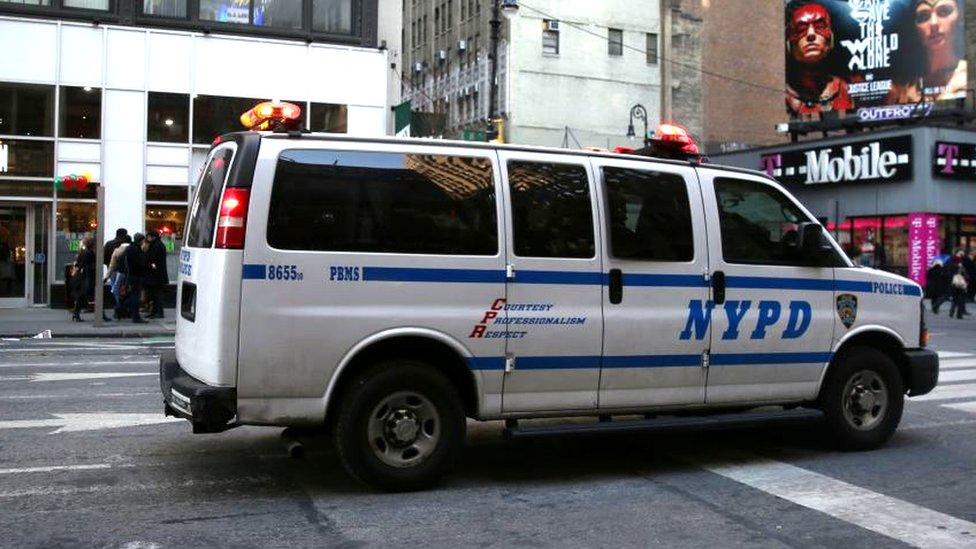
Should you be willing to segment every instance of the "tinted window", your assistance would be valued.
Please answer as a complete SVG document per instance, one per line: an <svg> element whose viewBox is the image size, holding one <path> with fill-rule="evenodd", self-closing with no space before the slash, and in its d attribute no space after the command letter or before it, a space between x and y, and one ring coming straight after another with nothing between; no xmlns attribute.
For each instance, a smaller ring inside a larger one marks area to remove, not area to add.
<svg viewBox="0 0 976 549"><path fill-rule="evenodd" d="M191 221L187 233L187 246L209 248L212 244L220 198L230 165L234 155L234 149L229 146L218 151L206 167L199 181L190 214Z"/></svg>
<svg viewBox="0 0 976 549"><path fill-rule="evenodd" d="M186 18L187 14L187 0L143 0L143 13L147 15L175 18Z"/></svg>
<svg viewBox="0 0 976 549"><path fill-rule="evenodd" d="M152 142L162 142L185 143L189 142L189 130L188 126L189 110L189 96L185 94L150 92L148 96L147 131L148 140Z"/></svg>
<svg viewBox="0 0 976 549"><path fill-rule="evenodd" d="M611 253L615 258L657 261L691 261L694 256L693 233L687 188L684 179L676 174L616 168L604 168L604 175L609 213Z"/></svg>
<svg viewBox="0 0 976 549"><path fill-rule="evenodd" d="M193 130L193 143L210 144L217 136L234 131L244 130L240 120L240 115L267 99L213 96L199 95L194 99Z"/></svg>
<svg viewBox="0 0 976 549"><path fill-rule="evenodd" d="M783 264L797 264L797 228L799 223L810 221L796 205L774 187L756 182L726 178L715 179L715 188L719 210L722 237L723 255L726 262L734 263Z"/></svg>
<svg viewBox="0 0 976 549"><path fill-rule="evenodd" d="M60 137L72 138L95 139L100 138L101 88L61 86L60 91Z"/></svg>
<svg viewBox="0 0 976 549"><path fill-rule="evenodd" d="M352 0L313 0L312 19L312 24L313 30L336 34L351 34L353 30L352 27Z"/></svg>
<svg viewBox="0 0 976 549"><path fill-rule="evenodd" d="M302 28L302 0L256 0L254 5L253 24L259 26L296 29Z"/></svg>
<svg viewBox="0 0 976 549"><path fill-rule="evenodd" d="M268 242L278 249L435 254L494 255L498 251L495 196L490 161L486 159L414 154L338 152L315 150L295 150L282 153L277 166L268 222Z"/></svg>
<svg viewBox="0 0 976 549"><path fill-rule="evenodd" d="M97 10L109 10L109 0L63 0L63 7Z"/></svg>
<svg viewBox="0 0 976 549"><path fill-rule="evenodd" d="M24 84L0 83L0 135L47 136L53 136L54 86Z"/></svg>
<svg viewBox="0 0 976 549"><path fill-rule="evenodd" d="M582 166L575 165L523 162L509 162L508 167L512 198L512 208L515 252L518 256L531 257L591 258L595 255L592 215L592 207L586 171Z"/></svg>
<svg viewBox="0 0 976 549"><path fill-rule="evenodd" d="M311 103L310 130L314 132L341 133L347 133L347 106L338 104Z"/></svg>
<svg viewBox="0 0 976 549"><path fill-rule="evenodd" d="M54 177L54 141L48 141L10 139L0 139L0 174L5 176L42 177ZM54 181L47 181L49 185Z"/></svg>

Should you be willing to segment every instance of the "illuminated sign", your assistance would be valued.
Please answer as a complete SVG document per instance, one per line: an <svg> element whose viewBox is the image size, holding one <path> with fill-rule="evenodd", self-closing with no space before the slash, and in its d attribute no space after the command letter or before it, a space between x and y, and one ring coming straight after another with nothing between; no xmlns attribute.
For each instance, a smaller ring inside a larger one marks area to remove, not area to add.
<svg viewBox="0 0 976 549"><path fill-rule="evenodd" d="M897 137L837 144L808 150L790 151L761 156L761 169L784 184L811 185L842 183L861 183L906 181L912 178L912 136Z"/></svg>
<svg viewBox="0 0 976 549"><path fill-rule="evenodd" d="M967 180L971 182L976 180L976 144L944 142L936 142L933 159L933 176L938 178Z"/></svg>

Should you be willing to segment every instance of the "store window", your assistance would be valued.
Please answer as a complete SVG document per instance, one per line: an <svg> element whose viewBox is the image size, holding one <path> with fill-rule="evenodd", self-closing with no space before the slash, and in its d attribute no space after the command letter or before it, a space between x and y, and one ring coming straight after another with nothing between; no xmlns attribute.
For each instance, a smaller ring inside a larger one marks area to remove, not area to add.
<svg viewBox="0 0 976 549"><path fill-rule="evenodd" d="M13 197L26 197L49 198L53 198L53 186L51 182L37 181L0 180L0 196Z"/></svg>
<svg viewBox="0 0 976 549"><path fill-rule="evenodd" d="M97 206L94 201L86 202L58 201L57 206L56 221L55 264L56 268L55 273L56 279L62 283L65 279L65 267L74 261L80 249L81 240L89 236L94 237L97 224Z"/></svg>
<svg viewBox="0 0 976 549"><path fill-rule="evenodd" d="M60 90L60 128L59 133L63 138L100 139L100 123L102 92L100 88L84 87L62 86Z"/></svg>
<svg viewBox="0 0 976 549"><path fill-rule="evenodd" d="M193 143L210 145L215 137L228 132L244 130L240 120L240 115L266 99L233 97L199 95L194 99L193 110Z"/></svg>
<svg viewBox="0 0 976 549"><path fill-rule="evenodd" d="M353 34L353 0L312 0L312 28L316 31L334 34Z"/></svg>
<svg viewBox="0 0 976 549"><path fill-rule="evenodd" d="M860 265L872 267L878 264L877 249L880 245L880 232L882 225L882 218L874 217L868 218L858 218L851 220L851 233L850 244L846 251L853 260Z"/></svg>
<svg viewBox="0 0 976 549"><path fill-rule="evenodd" d="M189 95L185 94L154 92L149 92L148 97L147 130L147 138L149 142L187 143L189 139L189 129L188 125L189 113Z"/></svg>
<svg viewBox="0 0 976 549"><path fill-rule="evenodd" d="M154 185L150 184L146 186L146 203L156 202L175 203L186 203L188 200L188 187L180 185Z"/></svg>
<svg viewBox="0 0 976 549"><path fill-rule="evenodd" d="M43 141L12 139L0 139L0 170L3 176L38 177L53 177L54 153L54 141Z"/></svg>
<svg viewBox="0 0 976 549"><path fill-rule="evenodd" d="M63 0L62 5L67 8L72 8L92 10L108 11L110 8L109 0Z"/></svg>
<svg viewBox="0 0 976 549"><path fill-rule="evenodd" d="M907 216L884 217L883 225L884 227L880 249L876 249L876 267L900 272L903 270L907 273L909 249L908 236L909 229Z"/></svg>
<svg viewBox="0 0 976 549"><path fill-rule="evenodd" d="M145 211L145 227L146 231L154 230L160 234L160 241L164 244L166 251L167 272L172 282L178 273L178 259L183 240L184 228L186 224L187 210L187 205L159 204L150 203L148 193ZM185 197L186 187L178 187Z"/></svg>
<svg viewBox="0 0 976 549"><path fill-rule="evenodd" d="M37 137L42 136L53 137L54 90L54 86L44 85L6 83L0 83L0 135L15 135Z"/></svg>
<svg viewBox="0 0 976 549"><path fill-rule="evenodd" d="M187 6L187 0L144 0L143 5L143 14L153 16L185 19L188 13Z"/></svg>
<svg viewBox="0 0 976 549"><path fill-rule="evenodd" d="M345 105L316 103L312 103L310 117L310 130L314 132L341 133L347 133L348 129L348 107Z"/></svg>
<svg viewBox="0 0 976 549"><path fill-rule="evenodd" d="M288 29L301 29L303 25L303 0L256 0L254 4L253 24L257 26Z"/></svg>

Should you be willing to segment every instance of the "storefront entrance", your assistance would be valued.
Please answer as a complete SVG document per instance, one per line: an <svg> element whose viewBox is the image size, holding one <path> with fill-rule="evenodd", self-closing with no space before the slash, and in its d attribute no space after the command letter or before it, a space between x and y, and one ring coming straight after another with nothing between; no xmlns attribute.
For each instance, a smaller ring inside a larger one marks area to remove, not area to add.
<svg viewBox="0 0 976 549"><path fill-rule="evenodd" d="M44 204L0 202L0 308L12 308L46 304L48 300L48 279L47 275L48 227L50 223L50 205Z"/></svg>

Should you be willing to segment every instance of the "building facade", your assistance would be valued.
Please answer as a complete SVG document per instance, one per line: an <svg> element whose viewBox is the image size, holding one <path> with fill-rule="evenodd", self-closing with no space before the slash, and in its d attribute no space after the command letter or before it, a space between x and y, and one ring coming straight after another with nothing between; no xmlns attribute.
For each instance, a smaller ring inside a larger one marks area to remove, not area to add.
<svg viewBox="0 0 976 549"><path fill-rule="evenodd" d="M132 233L159 230L170 253L169 274L175 280L177 259L193 183L215 135L241 129L239 115L259 101L274 99L291 101L303 107L306 125L313 130L368 135L385 135L389 116L389 52L378 48L376 0L198 0L146 0L135 5L126 0L37 0L32 3L0 3L0 169L0 307L63 304L65 267L72 262L83 238L92 235L97 224L94 186L55 185L55 178L82 174L105 189L105 232L108 239L119 226Z"/></svg>
<svg viewBox="0 0 976 549"><path fill-rule="evenodd" d="M497 112L505 121L504 139L509 142L553 146L612 146L628 144L627 130L631 108L638 103L646 108L651 131L661 118L660 7L658 2L558 0L519 0L518 14L501 24L497 76L498 87ZM403 7L404 47L403 94L416 110L443 115L444 126L440 136L460 138L484 132L489 114L492 69L489 59L493 0L405 0ZM641 122L637 122L638 134L644 130Z"/></svg>

